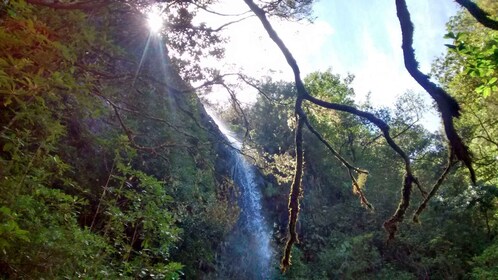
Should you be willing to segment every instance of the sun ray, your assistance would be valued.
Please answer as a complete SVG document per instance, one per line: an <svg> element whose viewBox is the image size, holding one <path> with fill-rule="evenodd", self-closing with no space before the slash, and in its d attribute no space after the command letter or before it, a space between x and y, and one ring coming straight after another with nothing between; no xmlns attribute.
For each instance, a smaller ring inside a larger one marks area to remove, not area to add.
<svg viewBox="0 0 498 280"><path fill-rule="evenodd" d="M152 8L147 14L147 23L151 34L159 34L163 26L164 21L161 15L161 13L160 9L156 8Z"/></svg>

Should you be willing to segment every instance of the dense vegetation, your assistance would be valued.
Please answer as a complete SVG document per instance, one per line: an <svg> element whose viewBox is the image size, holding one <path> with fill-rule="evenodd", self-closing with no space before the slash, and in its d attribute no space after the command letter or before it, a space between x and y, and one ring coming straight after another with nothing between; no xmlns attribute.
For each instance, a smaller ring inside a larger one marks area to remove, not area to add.
<svg viewBox="0 0 498 280"><path fill-rule="evenodd" d="M466 12L462 11L448 23L448 38L453 38L455 43L448 45L448 53L434 62L432 76L458 100L463 112L457 126L472 151L478 181L478 185L473 185L467 173L457 164L452 164L449 177L439 188L429 207L402 226L396 239L386 242L386 235L380 226L396 208L395 202L399 194L399 178L403 176L404 171L395 153L381 137L379 131L360 118L310 105L305 110L312 124L337 151L353 165L369 171L368 178L358 179L366 198L375 209L371 212L351 182L348 171L310 130L304 133L304 192L298 232L302 242L293 251L292 265L286 279L496 279L498 274L497 257L498 205L497 172L498 168L497 121L497 32L484 27ZM260 84L258 89L263 93L246 117L251 125L250 138L258 156L258 164L267 176L268 182L263 191L272 219L279 226L274 238L283 246L286 237L288 192L291 186L295 167L292 160L296 156L293 144L294 125L293 120L296 91L293 83L273 81L269 79ZM411 92L406 93L398 100L394 109L385 108L375 109L368 104L354 104L354 92L350 86L353 76L342 78L329 72L311 74L303 81L310 94L326 101L349 105L374 113L390 125L395 140L408 154L422 186L431 186L444 170L448 151L443 130L432 134L417 123L426 109L420 96ZM408 212L414 214L427 194L427 190L417 194ZM498 5L491 1L480 1L479 5L495 16L498 12ZM225 118L235 124L244 123L240 116L235 112L225 112Z"/></svg>
<svg viewBox="0 0 498 280"><path fill-rule="evenodd" d="M102 1L99 5L87 1L1 1L0 8L0 278L13 279L63 278L106 279L187 279L216 278L227 263L218 256L236 223L239 211L222 138L207 116L189 82L202 80L206 86L224 82L216 70L203 68L199 61L204 56L222 57L222 38L211 28L191 24L195 13L190 4L205 10L213 1L169 1L167 37L152 36L146 28L144 12L153 1ZM287 273L275 276L286 279L496 279L498 272L498 118L498 32L483 26L463 10L448 25L448 37L454 40L446 55L434 62L432 76L461 105L462 113L455 126L472 153L478 183L474 185L462 163L451 164L449 175L418 219L402 223L395 239L388 242L386 233L381 227L397 208L403 164L375 126L357 116L307 104L303 108L311 123L343 159L370 173L358 175L352 186L351 175L312 132L304 129L304 194L297 228L301 242L293 247L292 265ZM262 191L276 247L284 247L289 219L288 196L294 175L296 154L293 139L296 89L295 84L267 79L261 82L249 81L263 93L254 105L246 109L235 102L233 111L224 111L224 117L247 136L249 153L266 179ZM372 107L368 102L356 105L351 85L353 76L341 77L330 72L316 72L303 79L306 90L314 97L372 112L391 127L391 135L409 157L424 191L415 190L408 213L414 212L445 168L449 153L444 132L430 133L417 123L426 109L416 93L407 92L398 100L394 109ZM267 1L266 15L295 19L309 16L312 0L296 1ZM498 14L498 4L491 0L481 0L478 4L492 15ZM243 273L245 268L229 268Z"/></svg>
<svg viewBox="0 0 498 280"><path fill-rule="evenodd" d="M496 179L496 173L478 186L472 186L461 168L453 167L451 176L443 185L429 207L420 215L420 224L408 222L403 224L395 240L386 242L386 234L381 225L395 209L400 187L398 178L404 173L395 154L381 139L378 132L365 124L360 119L344 114L330 113L310 106L306 108L313 123L342 155L357 166L370 171L363 190L366 197L375 209L371 211L364 205L351 185L347 169L333 157L328 156L330 152L312 133L305 133L305 175L303 179L304 195L298 229L302 242L294 249L291 269L285 277L293 279L423 279L427 277L438 279L457 279L463 277L479 279L494 279L496 272L497 199L498 191L491 181ZM294 168L288 160L294 156L291 140L292 130L288 121L293 111L291 98L294 94L292 84L268 81L261 88L280 103L275 107L264 98L260 98L248 115L252 128L251 135L260 156L259 164L265 172L268 182L263 190L267 207L271 209L272 219L279 225L274 238L282 242L285 237L287 221L287 196ZM444 168L447 150L441 133L430 133L417 123L423 107L420 97L412 93L408 93L397 102L394 110L382 109L377 112L390 124L399 143L413 158L415 172L419 174L422 185L427 185L436 180ZM354 91L349 86L352 77L342 78L336 75L327 72L312 74L305 79L306 85L313 93L327 92L322 98L338 100L346 104L353 104ZM413 213L424 198L418 193L409 213ZM367 103L357 105L362 108L371 106ZM486 145L493 150L491 142Z"/></svg>
<svg viewBox="0 0 498 280"><path fill-rule="evenodd" d="M130 10L130 6L116 4L112 10L100 10L89 15L77 10L56 10L28 5L23 1L9 1L0 8L0 54L0 123L0 276L8 278L63 278L108 279L139 278L170 279L186 273L189 278L213 268L215 261L215 250L234 222L237 212L227 199L231 184L215 167L217 149L216 138L203 122L203 113L196 97L181 80L172 67L155 61L168 62L157 38L152 42L139 74L136 69L148 34L143 15ZM123 28L123 22L132 22L128 28Z"/></svg>

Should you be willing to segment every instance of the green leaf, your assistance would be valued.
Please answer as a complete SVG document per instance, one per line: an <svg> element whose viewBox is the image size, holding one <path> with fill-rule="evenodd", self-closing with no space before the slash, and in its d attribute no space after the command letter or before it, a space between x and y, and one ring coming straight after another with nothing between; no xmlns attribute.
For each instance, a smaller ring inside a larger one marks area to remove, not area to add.
<svg viewBox="0 0 498 280"><path fill-rule="evenodd" d="M491 88L489 87L485 87L483 91L483 96L486 97L490 96L491 92Z"/></svg>
<svg viewBox="0 0 498 280"><path fill-rule="evenodd" d="M456 39L456 37L454 33L452 32L450 32L446 34L443 36L443 38L448 39Z"/></svg>
<svg viewBox="0 0 498 280"><path fill-rule="evenodd" d="M15 146L14 145L14 144L10 142L6 142L8 143L4 144L3 149L3 151L8 152L13 150Z"/></svg>

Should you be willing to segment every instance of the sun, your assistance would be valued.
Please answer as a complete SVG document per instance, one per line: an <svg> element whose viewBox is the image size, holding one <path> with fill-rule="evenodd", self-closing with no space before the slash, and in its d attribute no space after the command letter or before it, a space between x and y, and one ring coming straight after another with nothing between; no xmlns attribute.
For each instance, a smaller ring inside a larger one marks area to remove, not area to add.
<svg viewBox="0 0 498 280"><path fill-rule="evenodd" d="M147 22L150 32L155 34L159 33L163 26L163 18L162 18L159 10L157 9L151 9L147 14Z"/></svg>

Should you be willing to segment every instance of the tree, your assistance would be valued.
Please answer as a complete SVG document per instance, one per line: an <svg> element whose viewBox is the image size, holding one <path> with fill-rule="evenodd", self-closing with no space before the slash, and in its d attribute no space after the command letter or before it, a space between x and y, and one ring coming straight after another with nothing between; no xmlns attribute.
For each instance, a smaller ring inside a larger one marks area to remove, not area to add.
<svg viewBox="0 0 498 280"><path fill-rule="evenodd" d="M222 173L215 169L219 138L207 127L208 123L195 95L174 70L160 41L151 37L147 56L141 53L149 35L141 8L149 2L104 1L106 5L98 3L78 2L38 1L43 7L30 5L24 1L4 1L0 6L0 148L0 249L0 276L8 278L119 278L123 279L150 278L177 278L184 272L189 278L204 273L215 263L213 250L233 224L237 213L229 202L230 183L225 182ZM188 21L177 6L171 15L171 21ZM158 60L166 62L168 66L150 63ZM199 44L204 38L202 34L196 37ZM184 36L183 44L192 38Z"/></svg>
<svg viewBox="0 0 498 280"><path fill-rule="evenodd" d="M385 222L384 226L392 239L397 231L398 224L402 221L409 204L413 184L420 186L417 179L412 172L410 160L406 154L394 141L389 132L389 126L384 122L370 113L361 111L346 105L328 102L318 99L310 95L301 79L299 67L295 59L273 28L263 10L251 0L244 0L250 9L257 15L268 34L282 52L293 71L297 93L295 106L296 122L295 130L296 160L296 166L294 179L289 198L289 235L282 261L282 269L285 270L290 264L290 254L292 245L298 241L296 227L299 210L299 198L302 192L301 181L303 170L302 128L306 125L311 131L315 131L308 122L306 114L303 110L303 102L307 100L319 106L334 110L340 110L366 118L382 131L386 140L404 161L406 174L404 175L401 200L396 211L389 220ZM407 6L404 0L396 0L397 15L400 23L403 42L402 46L406 68L415 80L429 93L436 104L442 118L450 150L448 166L436 183L427 197L426 201L432 196L446 176L453 162L454 157L464 163L470 172L471 181L476 185L476 178L468 148L464 143L454 127L453 118L460 117L460 106L444 89L431 82L428 76L419 71L413 48L413 26ZM468 1L458 1L472 11L474 17L486 17L485 22L494 21L475 5L469 5ZM351 176L354 184L355 178ZM420 209L425 208L421 205Z"/></svg>
<svg viewBox="0 0 498 280"><path fill-rule="evenodd" d="M428 76L419 71L412 46L412 39L414 29L405 0L395 0L403 41L403 50L406 68L416 81L430 94L441 114L449 147L447 158L447 164L427 195L423 189L415 173L410 156L395 137L388 123L377 114L357 108L344 99L334 100L325 95L311 93L312 89L306 86L300 75L298 63L274 30L268 20L269 15L297 20L302 19L309 15L312 0L288 1L277 0L255 2L251 0L244 0L253 14L257 16L270 37L282 52L294 74L295 99L293 111L296 118L294 126L295 164L293 183L290 189L289 202L289 234L281 266L285 270L290 264L290 254L294 243L298 242L296 227L300 208L299 201L302 194L302 180L304 168L303 131L305 127L336 157L347 170L355 192L359 195L361 202L368 207L370 205L362 189L363 182L369 172L356 166L353 161L342 156L324 136L320 128L309 115L307 104L320 107L316 110L332 110L347 113L355 117L349 120L356 123L356 116L377 127L388 144L401 160L404 171L400 202L395 212L383 225L393 239L400 224L403 220L412 197L412 189L414 185L419 188L424 197L416 214L422 211L441 185L456 160L463 162L469 171L471 183L475 185L477 180L468 147L455 127L454 122L461 114L460 105L445 89L430 81ZM105 13L107 7L117 13L108 13L94 22L96 26L105 25L103 18L109 19L111 23L108 27L113 31L113 42L123 47L127 54L134 54L138 59L141 55L136 42L145 42L147 35L142 29L121 28L125 23L143 21L142 10L158 2L170 24L162 31L166 34L165 44L159 43L158 48L168 47L160 52L169 55L172 64L186 81L205 80L201 87L208 87L214 84L225 84L223 80L228 74L223 74L215 69L203 69L198 62L201 57L209 55L222 57L221 45L222 41L217 32L224 27L215 29L202 25L196 26L192 23L196 11L203 10L215 13L209 8L213 1L103 1L98 4L86 1L49 1L27 0L28 3L64 10L83 10L89 15ZM113 109L115 119L132 148L153 155L172 146L171 139L160 139L141 137L144 128L137 124L130 125L125 114L138 114L146 119L162 123L180 134L186 132L166 119L157 117L137 110L122 101L134 95L114 93L109 96L102 89L109 90L120 82L110 73L118 72L129 79L133 77L132 90L143 91L133 86L136 79L141 86L153 92L155 87L163 87L169 92L174 92L171 102L177 105L186 118L192 115L192 110L185 109L187 104L179 102L175 96L182 93L180 77L176 76L165 81L159 80L151 74L155 69L149 67L140 74L142 63L138 63L138 73L131 73L124 65L134 65L119 57L120 53L117 49L109 55L100 50L91 52L87 58L81 53L71 62L83 73L92 73L99 78L89 81L92 85L88 90L104 100ZM457 1L488 27L494 28L495 20L476 5L468 1ZM236 74L244 83L253 84L247 78L240 74ZM108 78L114 81L103 86L98 84ZM190 143L195 143L196 139L185 134ZM12 102L13 97L8 96L4 103ZM491 78L486 84L493 85L495 81ZM3 120L11 119L7 112ZM29 88L31 83L27 80L25 86ZM73 64L68 64L69 73ZM353 135L360 132L356 131L347 135ZM185 54L192 59L185 60ZM7 13L15 11L7 8ZM226 87L229 92L234 91ZM191 118L195 124L195 118Z"/></svg>

